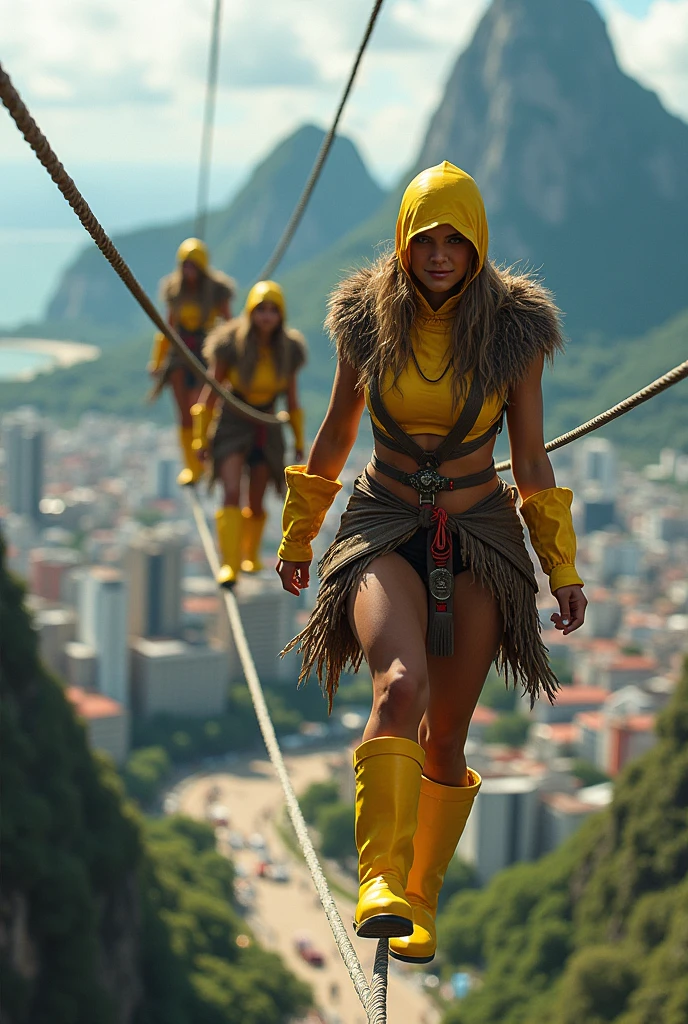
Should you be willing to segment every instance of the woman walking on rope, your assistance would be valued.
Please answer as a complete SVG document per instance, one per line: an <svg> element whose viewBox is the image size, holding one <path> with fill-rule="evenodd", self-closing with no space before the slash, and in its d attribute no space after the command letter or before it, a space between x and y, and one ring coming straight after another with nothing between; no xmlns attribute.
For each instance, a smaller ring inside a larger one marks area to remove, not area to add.
<svg viewBox="0 0 688 1024"><path fill-rule="evenodd" d="M223 504L216 514L218 542L223 562L218 578L220 585L233 586L240 568L246 573L262 569L259 554L266 516L263 505L265 491L271 479L280 493L284 486L284 439L281 425L255 425L226 404L210 430L216 398L215 393L206 385L192 411L194 427L194 450L211 455L213 478L220 479L223 490ZM293 430L296 461L302 460L304 451L304 416L298 400L296 375L306 361L306 343L301 333L286 327L286 308L282 289L274 281L261 281L250 290L242 316L210 332L204 350L213 378L228 386L244 402L263 412L273 413L278 396L285 395L289 421ZM240 504L244 468L248 470L247 504L242 510Z"/></svg>
<svg viewBox="0 0 688 1024"><path fill-rule="evenodd" d="M202 350L207 331L219 320L227 320L231 317L230 303L235 291L235 285L231 278L210 267L208 249L199 238L187 238L177 250L177 268L161 281L161 295L167 307L169 324L176 329L189 349L203 362ZM169 352L169 342L161 332L155 338L149 371L159 378L153 391L155 398L167 383L171 386L179 416L179 434L184 466L178 477L178 483L183 486L194 484L201 476L203 467L192 447L192 428L191 409L198 398L201 382L176 351Z"/></svg>
<svg viewBox="0 0 688 1024"><path fill-rule="evenodd" d="M576 546L570 511L572 492L557 486L543 443L541 377L544 363L562 346L557 311L548 293L529 277L497 269L487 260L488 230L482 198L472 178L446 161L419 174L405 191L397 223L395 252L343 282L331 297L327 325L337 344L338 362L330 405L306 466L289 466L278 571L285 589L294 595L309 584L310 545L341 485L337 478L354 443L364 405L370 410L375 440L373 458L356 482L337 535L320 564L321 583L316 606L304 631L288 646L303 651L303 679L314 667L332 702L343 667L367 661L373 681L373 710L354 758L360 889L354 924L360 937L390 936L392 956L414 963L430 962L436 950L435 914L441 885L480 786L480 776L465 764L464 745L470 721L492 661L533 699L543 693L552 700L558 684L548 664L539 629L534 571L525 547L513 489L497 478L491 452L505 412L516 484L522 501L521 512L559 608L551 620L567 635L583 624L586 602L574 563Z"/></svg>

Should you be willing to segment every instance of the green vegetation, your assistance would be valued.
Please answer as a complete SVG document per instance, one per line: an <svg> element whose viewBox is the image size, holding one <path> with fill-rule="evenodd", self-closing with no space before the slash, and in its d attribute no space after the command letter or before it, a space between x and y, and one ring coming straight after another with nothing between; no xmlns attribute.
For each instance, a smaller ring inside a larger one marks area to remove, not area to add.
<svg viewBox="0 0 688 1024"><path fill-rule="evenodd" d="M330 806L339 800L339 787L335 780L312 783L308 788L299 798L299 804L306 822L310 824L316 824L320 810Z"/></svg>
<svg viewBox="0 0 688 1024"><path fill-rule="evenodd" d="M144 823L123 799L122 784L109 761L88 751L84 728L76 719L59 682L42 669L37 656L37 637L23 603L23 587L4 570L4 548L0 537L0 635L3 639L1 674L3 706L0 759L3 782L3 897L0 910L0 971L3 1018L15 1024L114 1024L125 1019L133 1024L285 1024L311 1003L308 989L289 974L277 956L262 951L250 936L239 944L236 937L248 931L232 905L232 864L215 852L212 829L184 818ZM142 785L167 764L164 751L140 752L136 785Z"/></svg>
<svg viewBox="0 0 688 1024"><path fill-rule="evenodd" d="M527 737L530 724L529 720L523 715L515 711L501 714L492 724L485 726L483 737L486 743L502 744L516 748L523 746Z"/></svg>
<svg viewBox="0 0 688 1024"><path fill-rule="evenodd" d="M585 760L576 760L573 765L572 774L581 782L583 786L591 786L610 781L610 777L596 767L596 766Z"/></svg>
<svg viewBox="0 0 688 1024"><path fill-rule="evenodd" d="M520 864L498 874L484 890L460 892L449 901L439 920L440 949L447 964L471 966L482 973L482 986L448 1011L444 1024L600 1024L683 1024L688 1015L688 662L672 702L658 721L659 742L647 755L631 764L616 783L613 807L589 821L565 846L535 864Z"/></svg>
<svg viewBox="0 0 688 1024"><path fill-rule="evenodd" d="M315 826L320 836L320 850L324 856L341 860L357 854L354 835L354 805L340 800L339 786L335 780L312 783L299 798L299 803L305 819L308 823Z"/></svg>
<svg viewBox="0 0 688 1024"><path fill-rule="evenodd" d="M146 1024L220 1024L282 1024L311 1003L309 988L289 974L278 957L259 948L251 938L243 922L232 906L234 873L230 862L216 853L213 831L209 826L179 816L148 822L144 834L150 856L143 882L147 911L143 924L150 951L144 964L145 996L139 1019Z"/></svg>
<svg viewBox="0 0 688 1024"><path fill-rule="evenodd" d="M156 797L162 784L170 774L171 764L170 759L165 749L159 745L135 750L130 754L123 771L123 778L127 794L143 806L150 804Z"/></svg>

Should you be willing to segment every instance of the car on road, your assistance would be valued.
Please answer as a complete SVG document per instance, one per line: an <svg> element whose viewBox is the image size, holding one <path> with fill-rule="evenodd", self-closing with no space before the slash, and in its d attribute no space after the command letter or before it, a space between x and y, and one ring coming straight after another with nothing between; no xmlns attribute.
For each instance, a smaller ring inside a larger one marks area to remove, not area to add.
<svg viewBox="0 0 688 1024"><path fill-rule="evenodd" d="M303 960L311 966L318 968L324 967L325 959L322 953L315 948L310 937L304 933L299 933L294 938L294 945L296 950Z"/></svg>
<svg viewBox="0 0 688 1024"><path fill-rule="evenodd" d="M266 847L265 839L260 832L253 832L248 839L248 844L250 848L256 852L262 852Z"/></svg>
<svg viewBox="0 0 688 1024"><path fill-rule="evenodd" d="M227 841L232 850L242 850L244 847L244 840L242 835L239 831L233 830L228 833Z"/></svg>

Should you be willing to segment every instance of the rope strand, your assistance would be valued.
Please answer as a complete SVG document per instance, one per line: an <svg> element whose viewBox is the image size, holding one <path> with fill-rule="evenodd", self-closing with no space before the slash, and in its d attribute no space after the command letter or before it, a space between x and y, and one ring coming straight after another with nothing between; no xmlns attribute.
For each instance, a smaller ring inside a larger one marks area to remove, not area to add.
<svg viewBox="0 0 688 1024"><path fill-rule="evenodd" d="M176 331L165 322L108 235L51 147L48 141L29 112L0 62L0 97L19 130L78 218L85 229L146 314L178 351L192 370L210 386L212 390L241 416L255 423L275 424L281 421L278 417L255 410L219 384L206 370L202 363L192 354Z"/></svg>
<svg viewBox="0 0 688 1024"><path fill-rule="evenodd" d="M688 359L655 380L639 391L570 431L552 440L545 445L546 452L552 451L567 445L581 437L604 426L688 377ZM505 460L496 465L496 471L501 472L511 469L511 460Z"/></svg>
<svg viewBox="0 0 688 1024"><path fill-rule="evenodd" d="M372 989L367 981L358 957L344 926L311 840L285 765L265 699L263 689L252 658L234 593L229 590L223 590L225 605L235 643L267 751L283 789L288 812L304 857L342 958L371 1024L386 1024L387 960L387 941L379 943L375 960ZM192 509L198 532L211 570L216 577L220 567L213 540L197 495L191 493Z"/></svg>
<svg viewBox="0 0 688 1024"><path fill-rule="evenodd" d="M342 114L352 89L360 64L382 6L384 0L376 0L347 82L332 124L322 143L315 162L300 198L271 256L261 271L258 280L270 279L283 258L295 234L307 207L333 144Z"/></svg>

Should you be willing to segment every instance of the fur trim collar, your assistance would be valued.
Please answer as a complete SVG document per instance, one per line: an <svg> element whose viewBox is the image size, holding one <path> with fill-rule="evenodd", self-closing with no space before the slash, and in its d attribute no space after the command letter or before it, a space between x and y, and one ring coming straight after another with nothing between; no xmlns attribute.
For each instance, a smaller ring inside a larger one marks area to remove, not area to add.
<svg viewBox="0 0 688 1024"><path fill-rule="evenodd" d="M494 334L488 351L489 379L483 382L486 392L506 392L524 378L534 359L541 355L551 361L556 353L563 349L560 313L550 292L529 274L516 274L509 270L496 269L506 289L506 295L497 312ZM376 300L384 275L390 273L388 257L384 256L369 266L359 270L340 283L330 297L325 325L336 346L339 357L356 368L362 368L374 350L377 334Z"/></svg>

